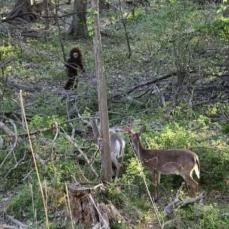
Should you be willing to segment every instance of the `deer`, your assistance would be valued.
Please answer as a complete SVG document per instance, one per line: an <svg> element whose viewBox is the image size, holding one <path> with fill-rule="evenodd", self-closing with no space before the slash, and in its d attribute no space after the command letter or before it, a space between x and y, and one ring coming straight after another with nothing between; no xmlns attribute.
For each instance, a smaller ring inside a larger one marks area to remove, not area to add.
<svg viewBox="0 0 229 229"><path fill-rule="evenodd" d="M151 149L145 149L142 144L140 139L140 135L143 131L143 128L139 133L135 133L129 128L124 129L129 133L130 137L130 141L138 158L143 164L145 166L152 172L152 180L154 196L154 201L157 201L159 196L158 193L158 186L160 182L160 175L163 174L168 174L166 175L173 174L180 175L185 181L187 186L192 189L192 194L196 193L198 188L198 183L193 178L193 173L194 171L198 179L200 178L200 164L199 159L197 154L189 150L183 149L171 149L167 150Z"/></svg>
<svg viewBox="0 0 229 229"><path fill-rule="evenodd" d="M114 128L109 128L110 140L110 147L112 166L113 174L115 174L115 178L117 178L119 175L120 169L123 162L124 156L125 145L126 145L124 138L118 133L122 131L122 129L112 127ZM100 148L100 125L99 118L97 117L93 117L91 121L91 124L93 132L94 137L97 141L97 144ZM118 161L121 160L121 162Z"/></svg>

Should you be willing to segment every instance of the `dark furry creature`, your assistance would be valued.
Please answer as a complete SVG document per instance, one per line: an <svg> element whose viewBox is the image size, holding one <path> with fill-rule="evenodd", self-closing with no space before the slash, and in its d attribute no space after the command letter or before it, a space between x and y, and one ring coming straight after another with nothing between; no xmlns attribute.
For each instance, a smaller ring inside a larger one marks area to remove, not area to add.
<svg viewBox="0 0 229 229"><path fill-rule="evenodd" d="M79 48L75 48L71 49L67 63L66 62L65 66L67 70L67 74L69 78L64 88L67 90L71 89L72 88L77 88L78 84L78 69L79 69L83 72L85 72L84 67L82 61L82 56L81 52Z"/></svg>

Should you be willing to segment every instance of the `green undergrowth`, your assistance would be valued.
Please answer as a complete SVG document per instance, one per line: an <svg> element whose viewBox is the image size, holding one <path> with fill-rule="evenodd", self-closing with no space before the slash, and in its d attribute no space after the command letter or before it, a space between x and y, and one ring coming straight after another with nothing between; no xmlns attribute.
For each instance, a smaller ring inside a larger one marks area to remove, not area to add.
<svg viewBox="0 0 229 229"><path fill-rule="evenodd" d="M184 110L177 107L174 111L169 120L162 116L163 110L153 114L135 113L130 112L130 116L134 118L133 127L135 131L139 131L142 126L146 126L146 130L142 135L142 141L144 146L148 148L166 149L177 148L186 148L191 149L198 154L200 159L201 177L199 184L199 192L206 191L206 202L203 207L197 204L183 208L177 210L174 216L169 216L175 221L167 228L173 228L173 225L179 225L183 228L188 227L195 221L197 228L216 228L221 224L223 229L228 219L224 212L227 211L223 204L223 196L228 196L228 192L229 156L227 138L228 136L222 128L222 124L217 122L212 122L208 115L212 113L214 109L212 105L197 111L193 111L187 115ZM53 143L55 132L52 128L32 139L35 152L39 155L38 166L41 177L44 182L43 185L48 190L49 200L49 209L50 219L58 222L58 220L53 214L63 208L65 197L65 183L70 183L76 180L84 183L88 179L94 182L98 182L85 162L81 163L77 149L70 144L63 134L60 134ZM126 212L126 216L136 217L133 223L136 225L141 225L151 220L158 221L152 207L141 174L141 170L131 147L127 144L124 162L121 172L121 177L116 181L107 186L105 191L98 193L98 200L107 203L112 203L122 212ZM42 204L38 197L38 191L34 191L34 206L30 205L32 196L30 182L34 181L34 185L36 185L36 177L34 172L26 178L27 182L23 181L27 173L29 173L33 165L30 153L27 146L21 153L26 152L26 163L18 167L7 174L8 169L15 163L11 160L4 164L2 172L7 181L5 188L13 185L16 186L21 185L8 207L9 213L21 219L27 219L34 220L34 209L42 209ZM159 189L162 200L159 204L159 211L163 220L166 221L171 219L163 215L163 206L171 200L180 186L183 178L175 176L166 176L162 175L161 183ZM57 123L68 132L68 124L64 122L64 118L57 116L41 116L35 115L30 122L30 127L32 131L46 127L52 127L53 123ZM86 152L88 157L92 158L96 150L91 139L78 136L75 140L78 145ZM150 191L152 189L151 176L148 170L144 169L145 178ZM98 173L100 172L99 162L100 158L98 154L95 159L95 167ZM113 119L110 123L117 124L121 118L117 115L113 115ZM217 201L212 199L213 193L218 193L222 197L217 197ZM41 210L36 216L38 221L44 216ZM124 226L119 222L113 222L115 228ZM17 150L15 155L20 158L20 150ZM7 153L3 151L2 160ZM184 188L184 197L188 191ZM212 111L206 114L206 110ZM128 143L128 136L125 137ZM219 103L217 106L219 110ZM84 115L87 117L88 113ZM37 187L33 189L38 190Z"/></svg>
<svg viewBox="0 0 229 229"><path fill-rule="evenodd" d="M211 229L226 228L229 222L227 201L229 197L229 150L228 143L229 123L225 116L229 110L228 104L219 102L193 109L182 103L172 108L171 101L166 101L165 107L161 107L159 97L155 94L139 98L137 102L129 99L133 94L124 96L119 100L113 98L114 92L121 92L125 95L125 91L138 83L149 80L148 76L160 76L177 69L177 60L192 67L205 68L212 73L217 73L217 66L225 61L222 54L208 58L200 54L205 50L216 48L216 41L219 47L228 39L228 21L222 17L222 13L214 3L207 8L190 1L167 1L166 4L156 2L150 10L145 12L143 8L136 9L135 17L130 14L126 21L133 56L127 59L127 48L122 25L116 17L112 18L112 24L104 31L114 36L102 37L103 45L103 59L105 66L105 75L108 81L108 103L110 126L126 127L130 124L137 133L144 125L146 130L140 137L145 148L162 149L190 149L199 155L200 161L200 171L199 192L207 192L203 202L179 208L170 216L165 216L163 209L175 196L182 182L182 178L174 175L168 176L162 175L159 190L161 198L157 204L160 219L167 223L164 228L204 228ZM14 78L17 83L36 88L30 92L23 93L33 148L36 155L41 184L46 194L49 218L53 228L68 228L66 213L66 185L77 181L83 183L100 183L100 178L95 176L79 151L79 147L87 155L97 174L101 172L98 148L93 140L92 131L78 116L77 111L87 121L94 115L98 108L97 96L94 72L94 62L92 41L75 41L63 37L66 54L73 46L78 46L82 49L87 76L81 76L78 88L74 97L65 97L57 93L62 90L66 79L63 57L56 32L45 40L28 40L22 48L19 44L11 45L9 38L3 37L5 43L0 49L3 60L16 56L15 63L4 68L4 77L0 77L0 111L9 127L14 131L14 125L8 121L11 117L16 120L18 138L17 147L11 151L12 138L6 136L0 129L0 196L7 196L9 191L14 194L7 206L7 213L22 221L28 222L31 228L44 226L44 211L30 147L25 129L21 123L21 110L17 92L4 86L7 80ZM127 145L120 177L105 186L104 190L98 191L95 196L97 201L115 205L123 217L130 220L130 224L137 228L158 227L157 217L150 201L142 175L142 169L149 190L153 190L151 174L147 169L140 166L130 145L128 135L124 134ZM112 228L130 228L121 221L112 221ZM183 188L182 199L188 196L187 188ZM75 145L70 142L68 137L73 135L75 130L74 140ZM180 50L176 54L173 50Z"/></svg>

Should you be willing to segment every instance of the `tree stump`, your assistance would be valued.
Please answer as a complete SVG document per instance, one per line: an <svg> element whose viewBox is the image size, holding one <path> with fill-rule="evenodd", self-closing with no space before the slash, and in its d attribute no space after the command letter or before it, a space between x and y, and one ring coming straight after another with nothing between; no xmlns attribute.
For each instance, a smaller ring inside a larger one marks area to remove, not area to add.
<svg viewBox="0 0 229 229"><path fill-rule="evenodd" d="M68 188L69 190L69 195L71 210L72 217L75 223L81 227L79 228L103 228L105 229L110 228L109 224L109 220L107 212L100 205L96 203L95 199L93 197L93 191L94 191L96 187L95 186L81 185L78 183L73 183L75 184L70 184Z"/></svg>

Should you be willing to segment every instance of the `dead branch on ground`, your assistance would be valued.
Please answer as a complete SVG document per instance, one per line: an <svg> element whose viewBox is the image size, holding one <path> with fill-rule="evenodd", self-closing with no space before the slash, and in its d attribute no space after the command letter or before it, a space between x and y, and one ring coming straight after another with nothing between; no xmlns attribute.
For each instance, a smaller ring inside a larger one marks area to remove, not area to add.
<svg viewBox="0 0 229 229"><path fill-rule="evenodd" d="M96 177L98 177L98 174L92 165L90 161L87 156L78 145L64 130L62 127L61 129L63 132L66 139L77 149L80 154L84 159L89 166L90 166L91 170Z"/></svg>
<svg viewBox="0 0 229 229"><path fill-rule="evenodd" d="M9 121L13 127L14 128L14 132L9 129L4 123L0 121L0 129L2 129L6 134L11 136L11 138L12 136L14 141L9 150L9 151L6 156L3 160L0 165L0 169L3 166L7 159L10 155L12 153L13 153L15 148L16 148L18 140L17 128L15 122L14 124L13 120L9 120Z"/></svg>
<svg viewBox="0 0 229 229"><path fill-rule="evenodd" d="M11 216L6 214L7 215L5 215L7 219L13 223L13 224L17 226L17 228L22 228L20 229L28 228L28 225L25 224Z"/></svg>
<svg viewBox="0 0 229 229"><path fill-rule="evenodd" d="M182 201L179 197L179 191L178 193L175 198L175 199L170 202L166 207L165 205L164 211L166 215L169 215L173 213L176 209L187 205L190 204L197 202L199 202L203 201L203 200L205 196L205 192L200 193L199 195L193 198L187 198L183 200Z"/></svg>
<svg viewBox="0 0 229 229"><path fill-rule="evenodd" d="M16 61L16 57L10 57L12 58L8 58L8 59L4 61L0 61L0 68L4 68L5 66L10 64L12 62Z"/></svg>

